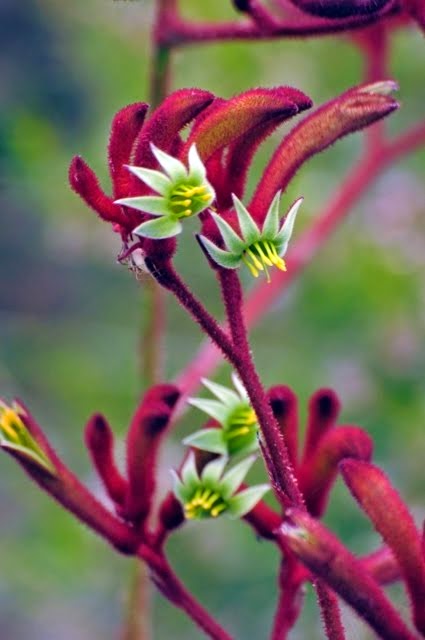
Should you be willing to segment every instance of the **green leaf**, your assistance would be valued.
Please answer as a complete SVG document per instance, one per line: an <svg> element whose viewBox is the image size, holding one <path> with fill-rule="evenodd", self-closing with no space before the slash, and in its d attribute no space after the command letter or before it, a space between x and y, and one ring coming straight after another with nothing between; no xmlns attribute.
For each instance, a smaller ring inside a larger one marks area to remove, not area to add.
<svg viewBox="0 0 425 640"><path fill-rule="evenodd" d="M235 194L232 194L233 201L237 214L242 235L246 245L250 245L261 238L261 233L256 223L241 201L239 200Z"/></svg>
<svg viewBox="0 0 425 640"><path fill-rule="evenodd" d="M275 238L274 243L276 247L278 253L281 257L286 253L287 247L292 234L293 229L297 213L304 198L298 198L292 206L287 215L281 229Z"/></svg>
<svg viewBox="0 0 425 640"><path fill-rule="evenodd" d="M274 239L278 232L279 226L279 208L281 193L281 191L278 191L275 196L269 208L263 225L262 232L262 237L265 239Z"/></svg>
<svg viewBox="0 0 425 640"><path fill-rule="evenodd" d="M190 435L183 440L183 445L195 447L199 449L223 455L227 453L227 448L223 438L222 429L214 428L208 428L206 429L202 429Z"/></svg>
<svg viewBox="0 0 425 640"><path fill-rule="evenodd" d="M245 489L231 498L228 502L228 513L231 519L235 519L239 518L251 511L262 498L266 492L270 489L269 485L266 484L262 485L258 485Z"/></svg>
<svg viewBox="0 0 425 640"><path fill-rule="evenodd" d="M165 195L169 190L172 183L169 178L162 173L158 171L140 167L127 165L127 167L131 173L144 182L144 183L157 192L162 195Z"/></svg>
<svg viewBox="0 0 425 640"><path fill-rule="evenodd" d="M225 499L230 498L231 495L237 491L256 459L256 456L250 456L243 460L228 471L223 478L221 484L223 496Z"/></svg>
<svg viewBox="0 0 425 640"><path fill-rule="evenodd" d="M213 382L206 378L202 378L201 381L204 386L209 390L220 400L225 404L232 407L236 404L240 404L240 399L238 395L232 390L220 384Z"/></svg>
<svg viewBox="0 0 425 640"><path fill-rule="evenodd" d="M169 210L167 204L167 200L161 196L139 196L135 197L123 198L115 201L115 204L124 205L146 213L157 216L163 216L169 214Z"/></svg>
<svg viewBox="0 0 425 640"><path fill-rule="evenodd" d="M140 236L155 239L162 239L172 237L182 232L182 226L180 222L170 217L163 216L143 223L133 230L133 233Z"/></svg>
<svg viewBox="0 0 425 640"><path fill-rule="evenodd" d="M231 253L227 251L223 250L218 247L207 238L205 236L199 235L199 240L206 251L212 259L214 261L220 266L224 268L228 268L233 269L237 268L241 264L241 260L240 256Z"/></svg>
<svg viewBox="0 0 425 640"><path fill-rule="evenodd" d="M244 242L234 230L223 218L217 214L211 211L211 215L216 223L220 231L222 237L226 245L230 252L241 255L246 247L246 243Z"/></svg>

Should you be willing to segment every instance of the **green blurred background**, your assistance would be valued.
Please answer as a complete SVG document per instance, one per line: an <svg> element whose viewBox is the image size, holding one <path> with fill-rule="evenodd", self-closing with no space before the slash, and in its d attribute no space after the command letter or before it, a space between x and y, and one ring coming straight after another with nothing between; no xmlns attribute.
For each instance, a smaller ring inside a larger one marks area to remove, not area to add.
<svg viewBox="0 0 425 640"><path fill-rule="evenodd" d="M108 185L105 153L110 119L122 105L149 98L149 39L153 5L145 0L76 0L72 3L57 3L52 0L3 0L0 7L1 92L0 117L1 220L0 253L0 392L4 398L19 396L28 404L68 463L93 490L102 494L82 442L84 422L95 409L104 412L121 438L141 390L140 332L146 310L141 288L126 270L115 263L120 241L71 193L66 180L70 157L80 152ZM376 461L384 466L419 518L423 517L425 441L424 437L425 301L425 155L423 150L397 164L381 177L291 290L253 333L253 349L264 383L289 383L299 395L303 420L308 396L319 386L334 386L343 401L342 422L363 425L376 441ZM0 637L10 640L105 640L118 638L132 563L120 557L33 486L11 459L2 455L0 493ZM265 638L274 611L277 555L271 545L259 542L242 523L217 522L189 525L169 543L171 559L187 583L237 638ZM231 43L186 48L175 54L173 87L200 86L225 97L254 86L295 85L319 103L361 80L362 58L347 38L251 44ZM315 217L361 150L361 136L346 139L302 169L292 185L284 206L301 193L306 198L295 235ZM392 117L391 130L399 131L423 115L425 60L423 40L414 29L397 32L392 41L391 73L400 83L403 108ZM379 541L340 483L334 492L326 522L357 552L370 551ZM168 300L168 331L164 356L168 379L176 375L201 343L200 333L173 301ZM222 313L214 282L188 233L176 259L184 274L217 314ZM201 638L201 634L175 609L155 595L153 606L154 638ZM180 462L182 436L200 426L202 417L194 411L186 414L163 455L162 488L170 483L167 468ZM216 19L236 16L228 1L211 2L183 1L186 15ZM294 638L322 638L319 619L310 591L308 605ZM251 190L287 124L261 149L250 177ZM370 638L369 633L345 612L348 638ZM402 609L407 606L398 586L392 590ZM223 368L218 379L227 381L229 371Z"/></svg>

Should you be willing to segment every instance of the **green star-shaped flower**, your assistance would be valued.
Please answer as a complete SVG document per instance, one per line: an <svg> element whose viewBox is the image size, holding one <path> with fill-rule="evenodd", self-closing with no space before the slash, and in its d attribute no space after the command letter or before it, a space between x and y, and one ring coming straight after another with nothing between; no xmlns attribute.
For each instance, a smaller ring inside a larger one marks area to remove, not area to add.
<svg viewBox="0 0 425 640"><path fill-rule="evenodd" d="M161 239L178 235L182 230L181 219L197 215L210 206L215 198L215 191L206 178L206 169L200 158L195 145L191 146L188 155L188 170L181 161L160 150L155 145L151 144L151 150L164 172L141 167L128 166L129 170L160 195L156 196L142 196L123 198L115 201L116 204L128 206L157 217L156 219L144 222L134 229L132 233L146 238Z"/></svg>
<svg viewBox="0 0 425 640"><path fill-rule="evenodd" d="M232 379L236 391L206 379L202 379L203 385L214 394L217 399L191 398L188 402L193 406L203 411L219 422L221 428L210 428L202 429L185 438L184 444L208 451L230 456L238 454L246 454L258 448L257 435L259 426L255 412L252 408L246 391L237 376L233 374Z"/></svg>
<svg viewBox="0 0 425 640"><path fill-rule="evenodd" d="M268 267L275 266L281 270L286 272L286 266L282 257L285 253L291 236L296 216L303 198L296 200L289 211L282 225L279 225L279 211L280 191L274 198L269 208L261 230L241 201L233 193L232 196L240 227L241 235L237 234L233 228L221 217L212 211L211 214L219 229L227 250L221 249L203 235L198 236L200 241L212 260L222 267L230 269L236 269L243 263L247 266L253 276L258 277L260 271L265 271L268 281L270 281Z"/></svg>
<svg viewBox="0 0 425 640"><path fill-rule="evenodd" d="M254 456L247 458L224 473L227 457L220 457L207 464L202 471L200 476L197 471L194 454L191 452L182 468L181 477L173 471L175 483L174 493L183 506L186 519L198 519L215 518L221 515L227 515L233 519L240 518L254 508L259 501L269 488L267 484L254 486L237 492L247 473L255 460Z"/></svg>

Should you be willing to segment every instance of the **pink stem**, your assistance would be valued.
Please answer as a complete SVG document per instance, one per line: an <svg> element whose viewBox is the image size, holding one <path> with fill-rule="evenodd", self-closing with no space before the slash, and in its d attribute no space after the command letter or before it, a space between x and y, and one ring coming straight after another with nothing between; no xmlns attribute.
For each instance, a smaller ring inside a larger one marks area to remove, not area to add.
<svg viewBox="0 0 425 640"><path fill-rule="evenodd" d="M386 16L398 13L399 9L397 3L392 3L380 12L364 16L358 16L345 19L328 21L324 19L307 17L300 19L275 22L274 26L271 22L267 28L264 19L261 26L257 23L238 22L234 21L217 23L191 22L184 20L173 12L167 16L157 34L157 43L164 47L174 47L196 43L204 43L213 41L238 40L261 40L281 38L301 38L309 36L323 36L365 27L374 23Z"/></svg>
<svg viewBox="0 0 425 640"><path fill-rule="evenodd" d="M151 571L151 577L153 581L164 596L177 607L183 610L207 636L213 640L232 640L232 637L223 629L188 591L177 577L164 555L154 551L147 546L143 545L138 549L138 555L149 567Z"/></svg>

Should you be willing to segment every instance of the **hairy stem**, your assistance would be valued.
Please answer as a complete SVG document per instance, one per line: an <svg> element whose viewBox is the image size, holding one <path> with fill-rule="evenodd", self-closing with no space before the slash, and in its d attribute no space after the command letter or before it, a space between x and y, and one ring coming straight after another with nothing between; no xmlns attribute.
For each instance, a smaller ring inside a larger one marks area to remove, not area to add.
<svg viewBox="0 0 425 640"><path fill-rule="evenodd" d="M164 555L154 551L143 544L138 551L138 555L149 567L151 571L151 578L163 595L173 604L184 611L188 616L207 636L213 640L232 640L232 638L211 616L200 604L184 586L177 577Z"/></svg>

